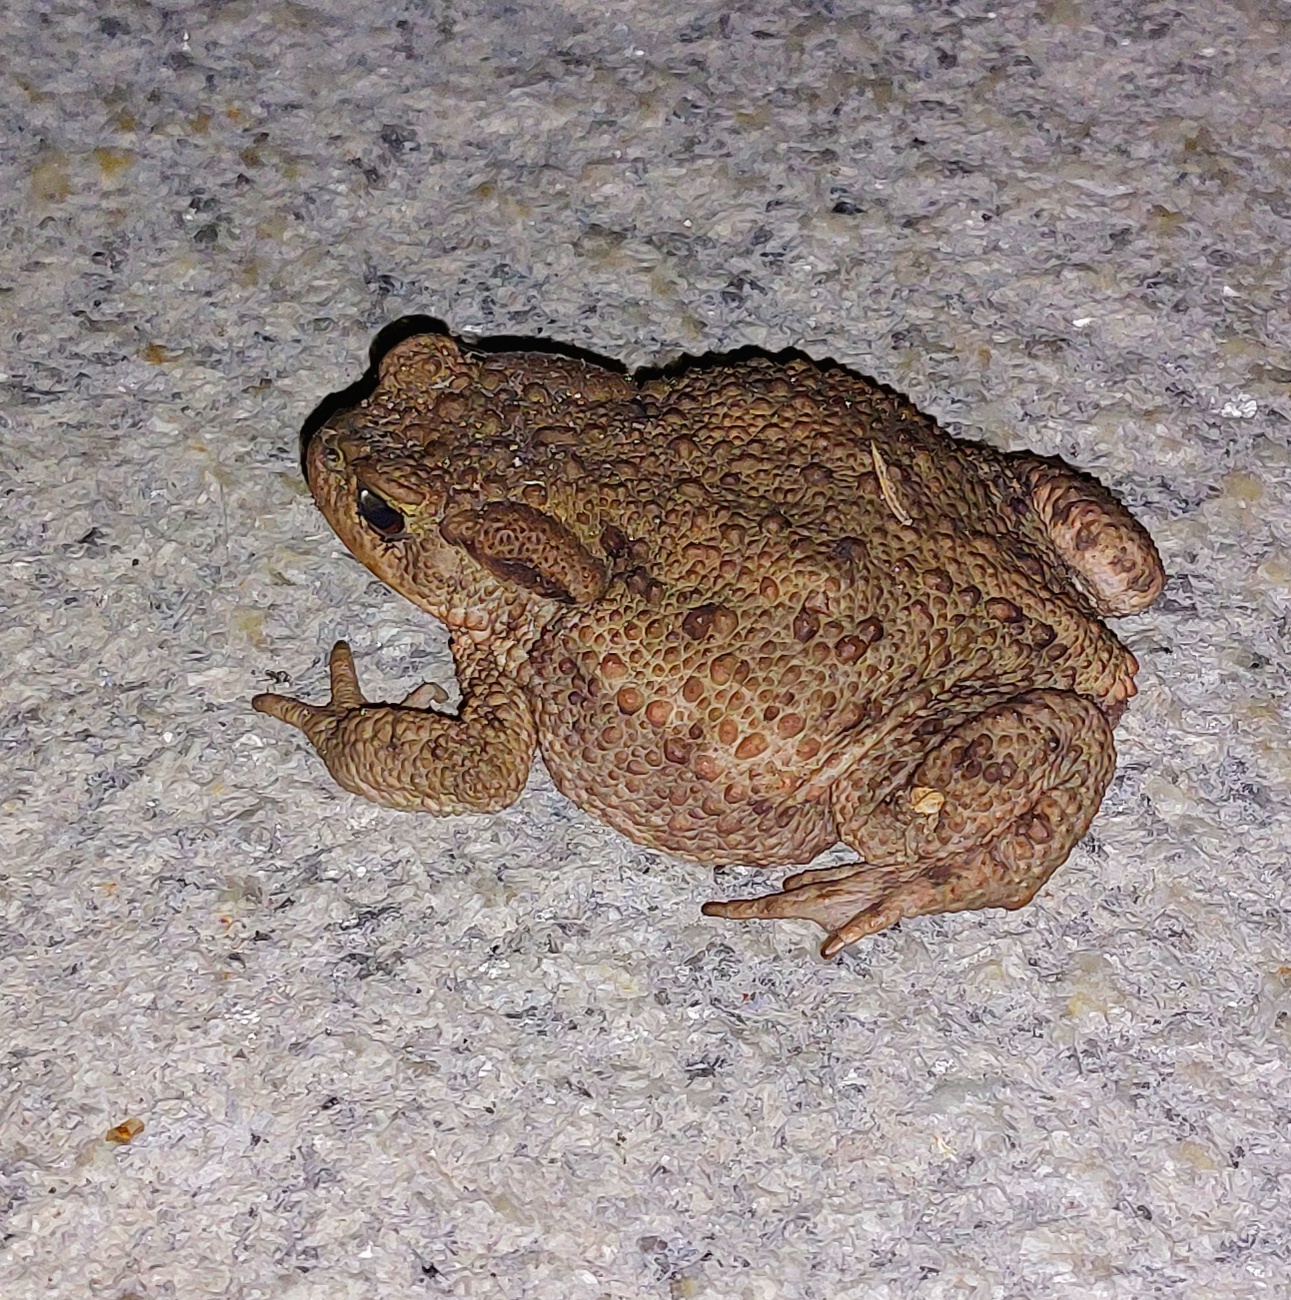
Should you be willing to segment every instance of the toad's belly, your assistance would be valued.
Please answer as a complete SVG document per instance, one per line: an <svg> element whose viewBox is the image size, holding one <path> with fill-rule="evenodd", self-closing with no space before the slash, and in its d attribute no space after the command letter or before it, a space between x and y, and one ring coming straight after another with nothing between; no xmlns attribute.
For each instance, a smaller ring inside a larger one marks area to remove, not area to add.
<svg viewBox="0 0 1291 1300"><path fill-rule="evenodd" d="M677 693L660 692L648 700L635 688L609 689L599 680L544 671L530 685L542 755L556 785L572 801L638 843L669 850L707 864L785 865L806 863L838 840L826 790L817 785L809 791L801 770L786 762L785 746L764 744L765 729L738 731L734 716L714 721L697 719Z"/></svg>
<svg viewBox="0 0 1291 1300"><path fill-rule="evenodd" d="M775 866L807 863L838 841L827 798L767 794L743 779L708 781L690 766L672 763L663 756L662 746L631 744L604 749L581 733L557 726L539 709L540 745L544 761L557 787L574 803L639 844L664 849L709 865L744 864Z"/></svg>

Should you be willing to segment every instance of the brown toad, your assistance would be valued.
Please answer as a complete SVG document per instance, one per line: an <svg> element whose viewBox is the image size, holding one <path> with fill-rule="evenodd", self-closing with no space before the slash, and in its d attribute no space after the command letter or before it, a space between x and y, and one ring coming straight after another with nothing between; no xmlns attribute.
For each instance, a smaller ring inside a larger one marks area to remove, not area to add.
<svg viewBox="0 0 1291 1300"><path fill-rule="evenodd" d="M332 649L330 705L260 694L253 705L303 730L341 786L391 807L444 814L502 809L521 793L536 749L566 796L634 840L710 864L803 864L842 839L862 860L792 875L768 897L706 904L706 914L737 918L808 917L826 929L825 956L906 916L1027 903L1089 827L1115 766L1112 728L1134 690L1135 660L1098 617L1143 611L1160 593L1164 575L1151 539L1110 491L1057 461L952 439L902 398L841 368L798 359L738 358L637 378L560 354L472 349L438 332L407 337L380 357L375 389L302 437L305 471L316 502L347 547L384 582L447 624L463 700L455 715L429 707L438 689L424 685L398 706L365 701L344 642Z"/></svg>

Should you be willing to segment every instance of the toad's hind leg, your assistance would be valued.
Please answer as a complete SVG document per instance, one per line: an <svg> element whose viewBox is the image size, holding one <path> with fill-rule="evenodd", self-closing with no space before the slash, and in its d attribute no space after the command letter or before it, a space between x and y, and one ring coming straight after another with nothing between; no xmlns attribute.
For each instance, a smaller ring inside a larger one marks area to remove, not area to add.
<svg viewBox="0 0 1291 1300"><path fill-rule="evenodd" d="M986 710L952 730L924 758L907 784L875 807L844 777L834 791L834 811L841 835L865 860L846 868L806 871L787 878L779 894L705 905L704 913L740 919L792 917L811 919L830 932L821 950L825 957L906 917L989 907L1015 909L1027 904L1089 828L1114 769L1115 755L1110 723L1097 704L1071 693L1041 689Z"/></svg>

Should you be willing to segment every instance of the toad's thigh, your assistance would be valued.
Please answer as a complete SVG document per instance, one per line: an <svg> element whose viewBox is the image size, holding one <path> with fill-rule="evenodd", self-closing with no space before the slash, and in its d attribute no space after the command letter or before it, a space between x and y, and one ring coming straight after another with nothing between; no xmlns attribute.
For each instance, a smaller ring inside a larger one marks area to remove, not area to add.
<svg viewBox="0 0 1291 1300"><path fill-rule="evenodd" d="M950 862L988 843L1007 857L1042 858L1051 871L1089 827L1116 764L1110 724L1098 705L1073 693L1040 689L987 709L960 725L932 749L902 788L862 815L866 792L842 779L835 788L833 806L842 837L870 863L899 864ZM1033 846L1028 854L1020 852L1023 841Z"/></svg>

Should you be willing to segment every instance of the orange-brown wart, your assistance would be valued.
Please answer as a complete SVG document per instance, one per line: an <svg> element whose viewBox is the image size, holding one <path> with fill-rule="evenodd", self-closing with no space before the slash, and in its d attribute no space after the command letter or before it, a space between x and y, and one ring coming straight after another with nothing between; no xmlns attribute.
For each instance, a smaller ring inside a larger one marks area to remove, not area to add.
<svg viewBox="0 0 1291 1300"><path fill-rule="evenodd" d="M1149 536L1108 489L1060 462L951 438L902 398L839 367L767 357L694 365L642 380L557 353L476 350L435 332L405 339L383 355L371 393L312 432L304 455L313 496L344 543L380 578L448 625L463 702L454 715L429 706L421 690L400 706L364 700L346 646L333 650L330 705L259 695L254 706L302 728L342 786L393 807L443 814L504 808L521 790L536 750L566 796L636 840L706 863L804 864L840 839L857 851L858 862L791 875L776 894L706 905L712 916L810 918L825 928L827 955L906 916L1027 903L1089 827L1115 763L1111 730L1134 691L1135 661L1101 620L1146 609L1165 577Z"/></svg>

